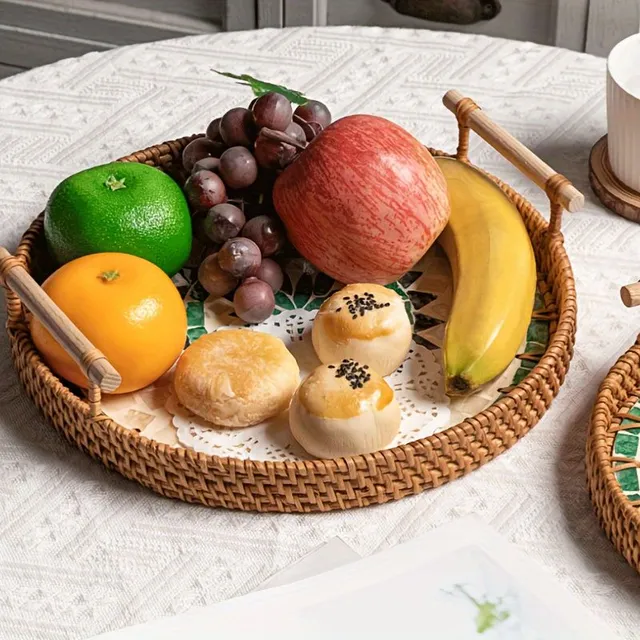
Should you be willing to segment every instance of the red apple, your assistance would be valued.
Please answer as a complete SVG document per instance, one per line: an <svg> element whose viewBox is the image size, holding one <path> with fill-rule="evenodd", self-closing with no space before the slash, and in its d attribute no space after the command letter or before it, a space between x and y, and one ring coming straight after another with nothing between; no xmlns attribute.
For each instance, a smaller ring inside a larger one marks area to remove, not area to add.
<svg viewBox="0 0 640 640"><path fill-rule="evenodd" d="M450 212L447 185L443 174L427 149L403 128L383 118L369 115L353 115L338 120L322 131L276 181L273 193L274 206L286 227L289 238L296 249L319 269L342 283L366 282L386 284L398 279L420 259L446 226Z"/></svg>

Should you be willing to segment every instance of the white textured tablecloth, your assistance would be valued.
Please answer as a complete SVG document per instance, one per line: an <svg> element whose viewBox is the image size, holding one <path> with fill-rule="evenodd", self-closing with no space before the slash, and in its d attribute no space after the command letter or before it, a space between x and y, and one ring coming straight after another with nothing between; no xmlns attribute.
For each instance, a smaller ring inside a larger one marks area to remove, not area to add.
<svg viewBox="0 0 640 640"><path fill-rule="evenodd" d="M465 514L476 513L554 573L556 578L624 638L640 637L640 578L621 559L599 529L585 487L584 451L586 427L596 389L612 363L633 341L640 327L640 311L626 310L619 301L618 286L640 277L640 227L608 213L596 203L587 183L587 159L592 144L605 132L605 63L602 59L532 44L450 33L356 28L321 28L220 34L124 48L65 61L0 81L0 241L12 249L57 182L71 173L161 141L203 130L210 119L250 100L250 91L209 71L213 67L279 82L327 102L336 116L362 111L382 115L399 123L432 147L455 149L456 123L440 102L445 90L458 87L587 195L585 212L565 217L566 245L575 271L579 297L579 326L576 351L567 381L546 418L515 448L466 478L425 494L381 507L312 516L262 515L211 510L164 499L112 473L65 443L38 415L21 390L10 363L6 337L0 340L0 634L1 640L80 638L242 594L332 536L340 535L361 554L369 554ZM545 211L545 196L474 135L470 155L475 162L503 178Z"/></svg>

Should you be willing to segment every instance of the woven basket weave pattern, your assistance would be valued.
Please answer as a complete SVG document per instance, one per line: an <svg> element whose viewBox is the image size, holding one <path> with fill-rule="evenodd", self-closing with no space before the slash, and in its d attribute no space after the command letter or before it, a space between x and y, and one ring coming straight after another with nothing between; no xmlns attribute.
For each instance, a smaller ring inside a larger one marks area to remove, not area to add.
<svg viewBox="0 0 640 640"><path fill-rule="evenodd" d="M618 550L635 569L640 572L640 508L633 506L623 492L615 476L612 458L613 445L615 436L623 417L638 400L640 393L640 335L634 346L621 357L610 371L600 387L592 415L589 434L587 440L587 468L589 491L602 527L609 538Z"/></svg>
<svg viewBox="0 0 640 640"><path fill-rule="evenodd" d="M539 272L539 285L550 320L550 339L546 352L528 376L487 410L433 436L377 453L325 461L265 462L216 457L154 442L122 427L104 415L91 419L89 405L69 390L43 363L32 342L23 308L16 296L8 291L8 329L14 362L26 391L49 421L71 442L110 468L165 496L215 507L263 511L294 512L327 511L385 503L435 487L468 473L489 461L513 445L537 423L557 394L566 374L572 354L576 322L576 298L571 268L563 246L561 234L549 235L547 223L531 204L501 181L489 175L510 198L520 211L532 239ZM121 160L155 165L175 174L181 151L192 138L183 138L137 152ZM35 244L42 234L41 215L26 233L16 254L28 269Z"/></svg>

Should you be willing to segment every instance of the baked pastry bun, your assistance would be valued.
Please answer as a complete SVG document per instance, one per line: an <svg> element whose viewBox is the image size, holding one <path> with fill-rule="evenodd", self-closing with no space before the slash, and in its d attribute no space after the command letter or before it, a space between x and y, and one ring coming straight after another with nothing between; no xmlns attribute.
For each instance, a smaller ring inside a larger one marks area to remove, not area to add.
<svg viewBox="0 0 640 640"><path fill-rule="evenodd" d="M314 321L312 332L312 341L318 358L324 363L338 362L344 359L353 359L363 364L367 364L382 376L388 375L397 369L406 357L410 347L412 336L412 328L402 299L395 291L376 284L352 284L335 293L323 303Z"/></svg>
<svg viewBox="0 0 640 640"><path fill-rule="evenodd" d="M304 380L293 397L289 412L290 429L294 437L307 452L319 458L333 458L375 452L389 445L398 433L401 420L401 411L391 388L382 377L366 365L362 365L352 360L346 359L339 363L319 366Z"/></svg>
<svg viewBox="0 0 640 640"><path fill-rule="evenodd" d="M280 339L268 334L246 329L220 330L200 337L184 351L176 366L173 384L178 401L192 412L215 425L223 427L244 427L254 425L277 415L286 410L300 380L299 368L296 361Z"/></svg>

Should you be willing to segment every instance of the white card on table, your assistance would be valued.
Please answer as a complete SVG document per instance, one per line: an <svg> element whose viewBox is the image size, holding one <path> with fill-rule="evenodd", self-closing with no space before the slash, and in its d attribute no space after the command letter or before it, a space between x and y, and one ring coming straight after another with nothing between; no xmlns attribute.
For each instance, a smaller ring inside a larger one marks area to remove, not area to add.
<svg viewBox="0 0 640 640"><path fill-rule="evenodd" d="M203 640L226 633L248 637L254 635L262 640L327 640L352 640L356 638L446 638L451 640L601 640L614 637L591 612L584 608L567 592L555 583L552 577L478 519L472 517L457 521L434 530L417 539L318 575L289 584L264 590L175 617L99 636L99 640L173 640L177 637L187 637L191 640Z"/></svg>
<svg viewBox="0 0 640 640"><path fill-rule="evenodd" d="M300 560L269 578L253 591L259 591L292 583L339 567L360 558L358 554L342 540L337 537L330 540L305 556Z"/></svg>

